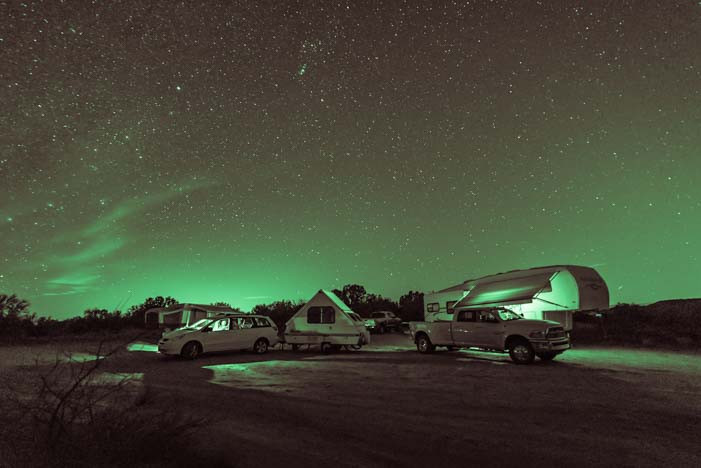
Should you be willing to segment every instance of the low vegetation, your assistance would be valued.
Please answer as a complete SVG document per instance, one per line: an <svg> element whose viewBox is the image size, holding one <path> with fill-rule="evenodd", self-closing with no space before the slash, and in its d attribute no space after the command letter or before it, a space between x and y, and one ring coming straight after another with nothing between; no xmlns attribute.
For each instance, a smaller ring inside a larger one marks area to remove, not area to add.
<svg viewBox="0 0 701 468"><path fill-rule="evenodd" d="M37 467L200 466L204 463L214 466L231 466L226 460L210 459L192 443L192 436L208 421L191 415L171 402L166 406L154 401L144 387L127 374L115 374L102 371L103 363L128 343L121 342L106 352L102 341L87 360L83 356L57 355L53 363L48 364L37 361L33 366L3 371L0 404L0 458L2 467Z"/></svg>
<svg viewBox="0 0 701 468"><path fill-rule="evenodd" d="M701 299L661 301L650 305L620 304L600 313L576 314L572 338L574 343L597 343L654 347L683 348L701 348L701 326L698 321L701 314Z"/></svg>

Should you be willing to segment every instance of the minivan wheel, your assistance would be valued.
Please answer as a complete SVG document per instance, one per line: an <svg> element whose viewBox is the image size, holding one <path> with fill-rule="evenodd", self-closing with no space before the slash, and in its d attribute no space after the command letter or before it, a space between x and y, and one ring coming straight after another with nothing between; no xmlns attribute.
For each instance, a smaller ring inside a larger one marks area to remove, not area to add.
<svg viewBox="0 0 701 468"><path fill-rule="evenodd" d="M181 351L181 356L186 359L190 359L191 360L197 358L202 352L202 348L200 344L196 341L187 342L183 347Z"/></svg>
<svg viewBox="0 0 701 468"><path fill-rule="evenodd" d="M254 352L257 354L263 354L267 352L268 348L268 342L267 340L263 338L259 338L255 343L253 347Z"/></svg>
<svg viewBox="0 0 701 468"><path fill-rule="evenodd" d="M528 364L532 363L535 357L535 354L533 349L529 342L525 340L517 340L512 343L509 350L509 354L513 362L517 364Z"/></svg>
<svg viewBox="0 0 701 468"><path fill-rule="evenodd" d="M428 336L422 334L416 339L416 343L417 349L420 353L430 353L434 351L435 347L431 342Z"/></svg>

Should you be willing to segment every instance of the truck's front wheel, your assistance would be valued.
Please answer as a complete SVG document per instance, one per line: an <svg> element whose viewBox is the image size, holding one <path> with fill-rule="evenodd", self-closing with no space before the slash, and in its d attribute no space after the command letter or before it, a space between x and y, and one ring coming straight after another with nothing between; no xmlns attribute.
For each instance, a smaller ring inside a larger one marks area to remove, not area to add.
<svg viewBox="0 0 701 468"><path fill-rule="evenodd" d="M533 349L529 342L523 339L519 339L512 342L509 349L509 354L513 362L517 364L528 364L532 363L535 357L535 354Z"/></svg>
<svg viewBox="0 0 701 468"><path fill-rule="evenodd" d="M417 337L416 342L417 350L421 353L430 353L434 351L435 347L431 342L429 338L424 334Z"/></svg>

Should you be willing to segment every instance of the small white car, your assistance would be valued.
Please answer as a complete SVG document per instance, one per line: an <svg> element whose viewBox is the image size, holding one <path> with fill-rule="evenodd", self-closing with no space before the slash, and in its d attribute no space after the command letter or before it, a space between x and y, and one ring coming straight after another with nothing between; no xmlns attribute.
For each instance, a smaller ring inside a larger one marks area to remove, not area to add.
<svg viewBox="0 0 701 468"><path fill-rule="evenodd" d="M238 314L236 315L220 315L200 320L192 325L163 333L158 343L158 352L167 355L179 355L188 359L193 359L206 352L218 352L251 349L258 354L263 354L272 346L278 343L278 329L269 318L261 315Z"/></svg>

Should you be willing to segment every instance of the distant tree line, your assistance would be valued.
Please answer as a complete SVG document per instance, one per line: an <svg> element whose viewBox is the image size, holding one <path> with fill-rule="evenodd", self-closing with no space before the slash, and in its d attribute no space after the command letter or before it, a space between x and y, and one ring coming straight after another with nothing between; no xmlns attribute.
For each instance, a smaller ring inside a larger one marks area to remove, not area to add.
<svg viewBox="0 0 701 468"><path fill-rule="evenodd" d="M379 311L392 311L405 321L412 321L423 320L423 293L416 291L411 291L400 297L399 303L377 294L368 293L363 286L355 284L349 284L340 289L334 289L333 293L354 311L362 317L369 317L372 312ZM259 304L252 309L252 313L268 316L275 322L279 329L283 329L284 325L305 303L301 301L294 302L289 300L283 300L267 304Z"/></svg>
<svg viewBox="0 0 701 468"><path fill-rule="evenodd" d="M82 315L63 320L57 320L50 317L38 317L29 311L30 303L14 295L0 294L0 337L31 337L54 336L65 334L79 334L98 331L116 332L126 328L143 328L145 324L145 314L149 309L173 306L179 302L175 298L168 296L149 297L142 303L133 305L125 312L118 310L111 311L99 308L91 308L84 311ZM382 310L394 312L405 321L423 320L423 293L416 291L409 291L396 302L377 294L368 293L362 285L349 284L340 289L332 290L336 295L353 310L363 317L368 317L372 312ZM283 329L285 323L304 305L304 301L279 300L268 304L258 304L252 309L252 313L268 316L277 324L279 329ZM231 307L227 302L216 302L211 305ZM232 307L236 312L241 309Z"/></svg>
<svg viewBox="0 0 701 468"><path fill-rule="evenodd" d="M118 310L110 311L106 309L94 308L84 310L83 315L63 320L57 320L51 317L38 317L29 311L29 302L19 298L15 295L0 294L0 337L30 337L57 336L64 334L80 334L97 331L111 331L115 332L127 328L143 328L145 323L145 312L151 308L164 307L179 303L175 298L158 296L154 298L148 298L141 304L133 305L124 313Z"/></svg>

